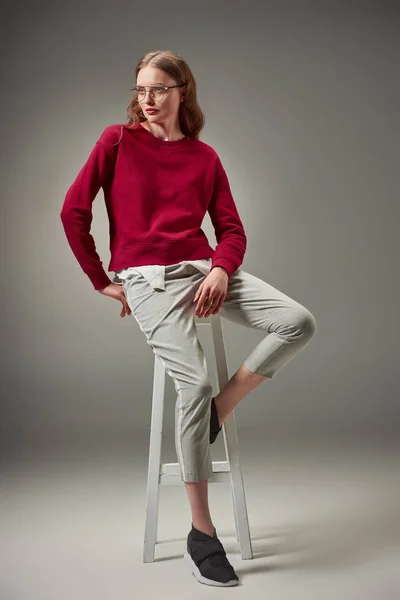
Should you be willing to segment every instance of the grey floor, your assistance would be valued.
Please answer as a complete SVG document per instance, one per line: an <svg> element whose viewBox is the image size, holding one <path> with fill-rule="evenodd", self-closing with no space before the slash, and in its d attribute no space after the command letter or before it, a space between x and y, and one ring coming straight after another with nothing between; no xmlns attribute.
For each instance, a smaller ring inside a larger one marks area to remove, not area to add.
<svg viewBox="0 0 400 600"><path fill-rule="evenodd" d="M210 485L210 507L217 532L241 581L239 587L222 589L199 584L182 558L191 518L184 484L160 489L159 532L155 563L142 563L147 459L147 444L142 442L127 452L83 455L79 450L75 456L59 453L51 461L38 458L10 463L3 470L1 485L0 600L50 600L130 598L218 597L285 599L355 599L398 600L400 596L400 509L399 450L393 446L343 443L334 445L280 444L267 445L262 435L244 435L242 431L240 449L254 556L253 560L242 560L236 539L229 487L225 484ZM224 459L222 440L213 447L213 459ZM174 462L172 453L165 462Z"/></svg>

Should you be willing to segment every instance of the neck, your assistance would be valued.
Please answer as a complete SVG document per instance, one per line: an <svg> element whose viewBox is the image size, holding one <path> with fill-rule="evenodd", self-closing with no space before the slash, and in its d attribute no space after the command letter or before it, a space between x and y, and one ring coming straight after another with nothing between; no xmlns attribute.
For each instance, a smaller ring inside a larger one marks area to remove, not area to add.
<svg viewBox="0 0 400 600"><path fill-rule="evenodd" d="M156 123L151 123L147 120L142 122L141 121L141 125L153 134L156 138L166 141L177 141L185 138L186 136L182 132L179 127L172 130L168 131L168 129Z"/></svg>

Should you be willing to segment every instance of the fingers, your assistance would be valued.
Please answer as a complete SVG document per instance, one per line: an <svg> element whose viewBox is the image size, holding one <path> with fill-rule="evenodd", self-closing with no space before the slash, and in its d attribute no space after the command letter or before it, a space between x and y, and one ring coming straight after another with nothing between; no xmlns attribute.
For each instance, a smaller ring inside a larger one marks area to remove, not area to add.
<svg viewBox="0 0 400 600"><path fill-rule="evenodd" d="M124 293L122 293L120 300L123 306L120 315L121 317L125 317L125 315L131 315L131 310L127 302L126 297Z"/></svg>
<svg viewBox="0 0 400 600"><path fill-rule="evenodd" d="M224 300L224 296L219 297L221 298L216 297L215 299L210 302L209 298L205 300L202 305L197 307L195 312L198 317L204 316L206 318L211 314L216 314L220 309L222 305Z"/></svg>
<svg viewBox="0 0 400 600"><path fill-rule="evenodd" d="M123 287L121 284L112 283L102 290L97 290L101 293L112 298L120 301L122 305L122 308L120 313L120 317L124 317L127 315L131 315L131 310L127 301Z"/></svg>
<svg viewBox="0 0 400 600"><path fill-rule="evenodd" d="M123 304L123 307L120 314L121 317L125 317L125 315L131 315L131 311L128 305L127 304Z"/></svg>
<svg viewBox="0 0 400 600"><path fill-rule="evenodd" d="M209 306L206 306L210 300L209 297L212 291L204 287L204 281L200 286L195 295L194 300L197 304L195 311L196 315L201 316L201 313Z"/></svg>
<svg viewBox="0 0 400 600"><path fill-rule="evenodd" d="M221 301L219 302L213 303L204 315L205 319L206 318L212 314L217 314L221 307L223 302Z"/></svg>
<svg viewBox="0 0 400 600"><path fill-rule="evenodd" d="M213 305L210 310L210 311L205 314L205 317L208 317L210 313L211 314L217 314L222 306L224 301L224 297L222 297L219 302L217 302L215 306Z"/></svg>
<svg viewBox="0 0 400 600"><path fill-rule="evenodd" d="M200 317L203 316L203 312L209 307L211 290L204 287L204 280L198 289L193 301L198 303L195 309L195 314Z"/></svg>
<svg viewBox="0 0 400 600"><path fill-rule="evenodd" d="M195 314L199 317L203 316L204 312L210 308L210 301L209 297L204 294L201 294L196 296L195 301L197 297L198 298L198 302L195 310Z"/></svg>

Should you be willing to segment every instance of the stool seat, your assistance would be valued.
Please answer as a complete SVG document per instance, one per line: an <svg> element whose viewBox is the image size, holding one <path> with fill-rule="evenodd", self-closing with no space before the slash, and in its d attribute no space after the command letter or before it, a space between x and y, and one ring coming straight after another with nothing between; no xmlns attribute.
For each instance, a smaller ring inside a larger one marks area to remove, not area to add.
<svg viewBox="0 0 400 600"><path fill-rule="evenodd" d="M161 463L161 457L163 414L165 391L166 370L160 358L155 354L152 403L146 502L146 514L144 539L143 562L155 562L155 549L157 542L159 498L159 487L166 485L183 485L178 463ZM226 456L226 460L212 462L213 476L208 480L211 484L229 482L230 486L236 530L236 537L240 547L242 559L252 559L253 557L242 471L240 463L239 446L234 411L224 421L220 435L223 434ZM217 314L206 317L195 317L196 326L200 325L211 327L215 357L215 363L219 389L223 388L229 379L221 320L221 316Z"/></svg>

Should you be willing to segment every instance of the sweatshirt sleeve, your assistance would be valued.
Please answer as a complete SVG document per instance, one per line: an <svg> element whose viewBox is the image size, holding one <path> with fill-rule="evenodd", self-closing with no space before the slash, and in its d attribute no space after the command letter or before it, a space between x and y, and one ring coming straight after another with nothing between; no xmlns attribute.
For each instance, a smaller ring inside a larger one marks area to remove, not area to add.
<svg viewBox="0 0 400 600"><path fill-rule="evenodd" d="M219 157L217 157L216 174L213 192L208 209L209 214L214 227L217 244L212 259L212 263L211 270L217 266L223 267L227 272L229 277L239 268L243 261L247 245L247 238L233 197L231 191L229 182L224 168Z"/></svg>
<svg viewBox="0 0 400 600"><path fill-rule="evenodd" d="M95 290L100 290L112 283L103 267L97 251L93 237L90 232L92 217L92 204L97 194L111 172L115 163L117 148L115 142L118 138L116 128L110 125L103 132L93 148L86 162L83 166L72 184L67 191L60 215L68 242L79 264L92 283Z"/></svg>

